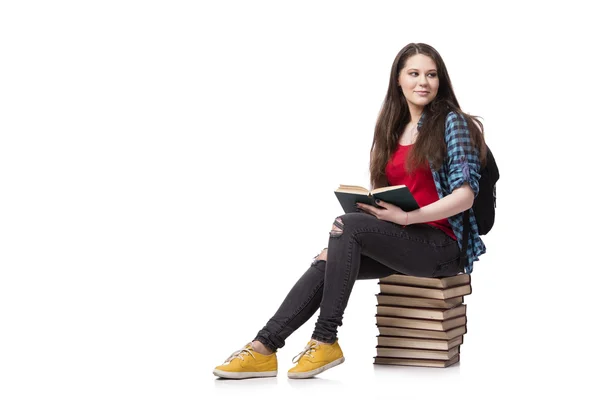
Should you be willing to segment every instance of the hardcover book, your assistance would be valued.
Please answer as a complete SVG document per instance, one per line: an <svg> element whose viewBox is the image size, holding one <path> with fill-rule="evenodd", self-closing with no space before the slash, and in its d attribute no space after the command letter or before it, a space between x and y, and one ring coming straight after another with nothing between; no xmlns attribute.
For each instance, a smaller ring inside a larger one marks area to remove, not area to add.
<svg viewBox="0 0 600 400"><path fill-rule="evenodd" d="M458 354L449 360L438 360L418 359L400 358L380 357L378 356L374 357L374 364L385 365L412 366L433 367L442 368L450 366L459 362L460 358L460 354Z"/></svg>
<svg viewBox="0 0 600 400"><path fill-rule="evenodd" d="M403 318L384 316L376 315L376 319L377 325L386 326L405 328L439 331L446 331L466 324L466 315L443 321L407 318Z"/></svg>
<svg viewBox="0 0 600 400"><path fill-rule="evenodd" d="M389 326L377 325L380 335L402 337L418 338L440 340L452 340L459 336L465 335L467 333L467 329L466 325L462 325L447 331L439 331L416 329L405 328Z"/></svg>
<svg viewBox="0 0 600 400"><path fill-rule="evenodd" d="M440 289L416 287L386 284L380 283L380 292L384 294L392 294L425 298L438 299L448 299L471 294L472 290L471 284L463 285L445 289Z"/></svg>
<svg viewBox="0 0 600 400"><path fill-rule="evenodd" d="M449 340L427 339L403 337L397 337L378 335L378 346L422 349L435 350L442 350L446 351L463 343L463 337L462 335Z"/></svg>
<svg viewBox="0 0 600 400"><path fill-rule="evenodd" d="M471 274L461 274L454 276L438 278L434 278L418 277L398 274L394 274L386 277L380 278L379 282L385 284L391 284L420 287L444 289L452 287L466 285L471 283Z"/></svg>
<svg viewBox="0 0 600 400"><path fill-rule="evenodd" d="M425 350L401 348L376 346L376 352L377 356L384 357L410 358L421 359L450 360L459 353L460 345L445 351L441 350Z"/></svg>
<svg viewBox="0 0 600 400"><path fill-rule="evenodd" d="M437 320L448 320L459 316L466 315L466 305L464 304L450 309L427 309L404 307L387 306L379 305L377 307L377 315L399 317L424 319Z"/></svg>
<svg viewBox="0 0 600 400"><path fill-rule="evenodd" d="M397 306L424 308L449 309L457 306L463 303L464 297L460 296L445 300L443 299L434 299L410 297L380 293L376 295L378 305Z"/></svg>
<svg viewBox="0 0 600 400"><path fill-rule="evenodd" d="M360 202L380 208L374 201L377 199L393 204L408 212L420 208L413 196L405 185L388 186L375 189L370 191L364 187L349 185L340 185L334 192L345 213L359 212L355 208L355 203Z"/></svg>

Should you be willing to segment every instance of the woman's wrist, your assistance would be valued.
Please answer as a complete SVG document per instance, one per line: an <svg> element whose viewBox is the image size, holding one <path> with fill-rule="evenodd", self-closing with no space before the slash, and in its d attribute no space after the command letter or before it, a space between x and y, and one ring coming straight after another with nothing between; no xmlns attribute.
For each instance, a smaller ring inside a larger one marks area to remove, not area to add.
<svg viewBox="0 0 600 400"><path fill-rule="evenodd" d="M409 217L408 212L403 212L398 216L397 223L402 226L407 226L409 223Z"/></svg>

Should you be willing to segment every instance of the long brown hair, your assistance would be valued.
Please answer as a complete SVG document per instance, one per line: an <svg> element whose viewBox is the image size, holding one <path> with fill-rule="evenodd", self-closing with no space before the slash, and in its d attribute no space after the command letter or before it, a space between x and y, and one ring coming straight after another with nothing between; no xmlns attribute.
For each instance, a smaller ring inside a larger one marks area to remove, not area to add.
<svg viewBox="0 0 600 400"><path fill-rule="evenodd" d="M439 79L439 87L438 92L434 100L425 106L423 111L425 114L422 125L418 130L417 138L408 155L406 166L409 173L419 166L430 163L437 170L441 167L446 154L445 131L445 120L448 113L453 111L466 118L472 144L478 148L482 165L485 165L486 151L483 129L483 125L477 118L462 111L456 98L445 64L437 51L432 47L423 43L409 43L395 57L391 70L388 90L377 119L370 157L370 172L372 189L389 185L385 172L385 168L388 161L397 147L400 136L405 127L410 121L411 117L407 102L398 83L399 73L404 67L408 58L417 54L422 54L430 57L435 62Z"/></svg>

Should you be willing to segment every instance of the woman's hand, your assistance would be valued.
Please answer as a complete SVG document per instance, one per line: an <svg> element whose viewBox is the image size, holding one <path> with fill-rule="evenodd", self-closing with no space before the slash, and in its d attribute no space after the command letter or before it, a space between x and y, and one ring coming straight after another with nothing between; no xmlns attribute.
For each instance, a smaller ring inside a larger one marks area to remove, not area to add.
<svg viewBox="0 0 600 400"><path fill-rule="evenodd" d="M401 225L407 225L407 213L400 208L394 205L380 200L376 200L377 205L384 208L377 208L373 206L362 203L356 203L357 208L366 212L376 217L381 220L392 222Z"/></svg>

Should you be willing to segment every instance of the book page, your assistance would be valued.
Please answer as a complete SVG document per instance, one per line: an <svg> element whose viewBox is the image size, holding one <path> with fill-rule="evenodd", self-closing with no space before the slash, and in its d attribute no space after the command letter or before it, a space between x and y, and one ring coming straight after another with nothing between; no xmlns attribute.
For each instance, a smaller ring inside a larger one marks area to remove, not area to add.
<svg viewBox="0 0 600 400"><path fill-rule="evenodd" d="M383 187L376 189L372 190L371 193L373 193L373 194L387 191L394 190L399 188L403 188L406 186L404 185L394 185L396 186L391 186Z"/></svg>
<svg viewBox="0 0 600 400"><path fill-rule="evenodd" d="M360 186L352 185L346 185L340 184L340 186L334 191L341 192L347 192L352 193L367 194L369 193L368 189L365 188Z"/></svg>

